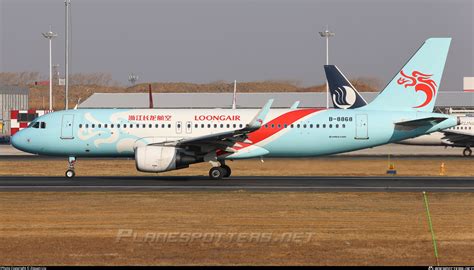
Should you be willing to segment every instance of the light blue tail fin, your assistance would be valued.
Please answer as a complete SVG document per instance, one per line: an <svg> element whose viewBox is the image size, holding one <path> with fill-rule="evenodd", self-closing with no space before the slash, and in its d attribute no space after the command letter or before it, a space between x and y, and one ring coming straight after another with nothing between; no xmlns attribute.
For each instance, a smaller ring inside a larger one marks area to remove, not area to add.
<svg viewBox="0 0 474 270"><path fill-rule="evenodd" d="M432 112L435 104L445 64L451 41L451 38L429 38L424 43L405 65L371 103L363 108L369 110L403 110Z"/></svg>

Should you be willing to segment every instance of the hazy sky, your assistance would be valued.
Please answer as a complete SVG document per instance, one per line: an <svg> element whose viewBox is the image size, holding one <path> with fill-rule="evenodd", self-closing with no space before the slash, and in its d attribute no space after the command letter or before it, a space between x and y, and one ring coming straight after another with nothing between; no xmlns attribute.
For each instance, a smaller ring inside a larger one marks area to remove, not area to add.
<svg viewBox="0 0 474 270"><path fill-rule="evenodd" d="M452 37L453 39L441 87L444 90L461 90L463 76L474 76L474 19L474 0L365 0L361 1L351 0L310 1L294 0L172 0L168 1L134 0L72 0L72 51L71 72L106 72L112 74L114 80L126 85L129 72L136 72L140 77L140 81L171 81L208 82L220 80L232 81L281 80L295 80L307 85L324 83L325 43L318 33L327 26L337 34L330 41L330 62L337 65L349 77L377 77L384 83L392 77L424 40L430 37ZM11 71L40 71L43 75L48 75L48 43L40 33L47 31L50 24L59 35L53 42L53 62L64 66L64 0L0 0L0 72Z"/></svg>

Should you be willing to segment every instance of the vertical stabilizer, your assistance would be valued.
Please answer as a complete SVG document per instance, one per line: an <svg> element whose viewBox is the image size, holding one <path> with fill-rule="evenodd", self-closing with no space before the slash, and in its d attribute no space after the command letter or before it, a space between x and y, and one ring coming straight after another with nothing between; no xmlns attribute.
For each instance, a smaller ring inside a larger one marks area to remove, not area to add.
<svg viewBox="0 0 474 270"><path fill-rule="evenodd" d="M335 108L344 109L353 109L365 106L367 103L357 90L335 65L326 65L324 66L332 101Z"/></svg>
<svg viewBox="0 0 474 270"><path fill-rule="evenodd" d="M365 109L382 110L404 110L432 112L434 107L438 92L451 41L451 38L431 38L426 40L418 50L371 103L365 107Z"/></svg>

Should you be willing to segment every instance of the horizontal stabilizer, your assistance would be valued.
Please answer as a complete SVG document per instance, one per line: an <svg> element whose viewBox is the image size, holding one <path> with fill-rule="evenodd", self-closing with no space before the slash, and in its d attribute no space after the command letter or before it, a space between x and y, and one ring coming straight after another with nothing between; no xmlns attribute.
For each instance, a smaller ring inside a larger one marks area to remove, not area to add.
<svg viewBox="0 0 474 270"><path fill-rule="evenodd" d="M449 118L447 117L429 117L425 118L422 118L413 120L397 122L395 124L396 129L403 130L408 130L415 129L419 127L428 126L432 126L442 122L447 119Z"/></svg>

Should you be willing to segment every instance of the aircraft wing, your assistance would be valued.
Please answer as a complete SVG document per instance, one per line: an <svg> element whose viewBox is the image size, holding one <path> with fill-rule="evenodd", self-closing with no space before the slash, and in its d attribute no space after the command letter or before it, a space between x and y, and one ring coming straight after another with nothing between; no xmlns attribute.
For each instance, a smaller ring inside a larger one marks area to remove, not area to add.
<svg viewBox="0 0 474 270"><path fill-rule="evenodd" d="M290 108L290 109L295 110L297 109L300 103L300 101L297 101L293 103L293 104Z"/></svg>
<svg viewBox="0 0 474 270"><path fill-rule="evenodd" d="M445 135L442 139L446 141L447 142L458 145L474 145L474 137L473 135L465 134L450 130L442 130L444 131L440 131Z"/></svg>
<svg viewBox="0 0 474 270"><path fill-rule="evenodd" d="M201 146L205 145L224 150L233 145L237 142L243 142L252 143L247 140L247 134L257 130L261 127L270 109L274 99L270 99L262 108L252 120L252 121L243 128L238 130L234 130L206 135L197 137L186 138L179 140L169 142L159 143L165 145L180 146L178 147L189 146Z"/></svg>

